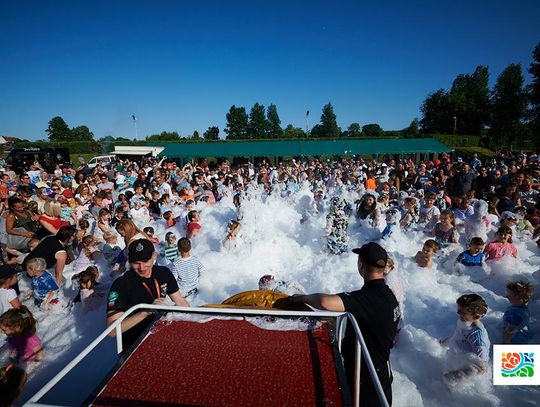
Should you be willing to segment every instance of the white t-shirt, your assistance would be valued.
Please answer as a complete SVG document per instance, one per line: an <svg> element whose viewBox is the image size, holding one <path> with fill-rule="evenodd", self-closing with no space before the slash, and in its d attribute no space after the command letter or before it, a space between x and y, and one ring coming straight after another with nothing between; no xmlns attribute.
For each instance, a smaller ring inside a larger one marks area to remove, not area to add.
<svg viewBox="0 0 540 407"><path fill-rule="evenodd" d="M0 288L0 315L1 315L8 310L12 308L13 308L10 302L17 298L17 295L14 289L9 288L9 289L4 288Z"/></svg>

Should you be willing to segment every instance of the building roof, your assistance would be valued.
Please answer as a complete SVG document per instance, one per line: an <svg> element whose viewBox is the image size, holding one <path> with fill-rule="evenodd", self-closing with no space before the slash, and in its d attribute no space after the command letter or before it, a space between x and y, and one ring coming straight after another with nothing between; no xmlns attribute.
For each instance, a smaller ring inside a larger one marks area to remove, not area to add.
<svg viewBox="0 0 540 407"><path fill-rule="evenodd" d="M357 154L364 155L393 154L433 153L449 152L453 150L446 145L432 138L413 138L411 139L360 139L312 140L270 141L236 141L163 143L165 150L159 154L169 157L228 157L295 156L340 155L348 155Z"/></svg>

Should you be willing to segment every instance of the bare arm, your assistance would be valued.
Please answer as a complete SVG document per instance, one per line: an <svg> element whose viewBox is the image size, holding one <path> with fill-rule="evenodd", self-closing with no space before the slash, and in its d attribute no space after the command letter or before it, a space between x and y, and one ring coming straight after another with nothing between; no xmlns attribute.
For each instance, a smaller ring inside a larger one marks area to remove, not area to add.
<svg viewBox="0 0 540 407"><path fill-rule="evenodd" d="M22 305L18 297L15 297L14 299L9 302L13 308L18 309L20 309Z"/></svg>
<svg viewBox="0 0 540 407"><path fill-rule="evenodd" d="M172 294L168 294L171 299L175 304L175 305L180 306L189 307L190 305L184 298L180 293L180 291L178 291Z"/></svg>
<svg viewBox="0 0 540 407"><path fill-rule="evenodd" d="M59 287L62 285L62 277L63 271L67 261L67 252L65 251L59 251L61 252L57 252L55 256L56 260L55 273L56 280Z"/></svg>
<svg viewBox="0 0 540 407"><path fill-rule="evenodd" d="M125 332L144 320L153 313L149 311L141 311L130 316L123 320L121 324L121 331ZM117 312L108 316L106 321L108 326L109 326L121 317L125 312ZM113 337L116 336L116 330L114 330L108 334Z"/></svg>
<svg viewBox="0 0 540 407"><path fill-rule="evenodd" d="M52 234L56 234L58 231L58 229L57 229L49 223L42 220L39 220L39 223L48 231Z"/></svg>
<svg viewBox="0 0 540 407"><path fill-rule="evenodd" d="M332 295L324 294L316 293L318 294L300 295L296 295L292 296L292 303L304 303L308 305L312 306L318 309L322 309L330 311L342 312L346 310L345 309L343 302L338 295Z"/></svg>
<svg viewBox="0 0 540 407"><path fill-rule="evenodd" d="M11 235L16 236L32 237L33 233L28 231L24 232L15 231L13 227L14 225L15 219L13 214L9 212L6 218L6 232Z"/></svg>

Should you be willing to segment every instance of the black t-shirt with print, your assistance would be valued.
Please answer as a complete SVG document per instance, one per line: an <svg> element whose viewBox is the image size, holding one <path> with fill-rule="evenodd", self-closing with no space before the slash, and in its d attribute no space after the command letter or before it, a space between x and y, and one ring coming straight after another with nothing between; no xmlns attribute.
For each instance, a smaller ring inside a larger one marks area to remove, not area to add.
<svg viewBox="0 0 540 407"><path fill-rule="evenodd" d="M388 361L397 331L400 314L399 305L395 296L383 279L367 281L360 290L349 293L342 293L338 294L342 300L346 311L353 314L359 326L374 365L376 369L384 391L391 404L391 375L388 368ZM354 373L355 335L352 326L348 325L343 343L343 354L347 380L352 394L354 390ZM363 357L361 361L360 394L360 405L378 405L378 398Z"/></svg>
<svg viewBox="0 0 540 407"><path fill-rule="evenodd" d="M107 316L112 315L117 312L124 312L133 306L141 303L152 304L156 298L163 298L168 295L173 294L179 290L177 282L173 275L168 268L156 265L154 264L150 278L144 278L140 276L134 271L130 270L113 282L108 295ZM122 334L124 350L127 350L154 319L149 317L143 321Z"/></svg>

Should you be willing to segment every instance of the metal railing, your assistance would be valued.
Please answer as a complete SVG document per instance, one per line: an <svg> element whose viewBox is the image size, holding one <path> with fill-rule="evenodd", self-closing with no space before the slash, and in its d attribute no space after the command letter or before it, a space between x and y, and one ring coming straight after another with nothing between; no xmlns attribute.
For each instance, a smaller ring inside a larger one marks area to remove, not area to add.
<svg viewBox="0 0 540 407"><path fill-rule="evenodd" d="M139 304L132 307L124 313L108 327L92 342L58 373L27 402L24 406L47 407L53 406L39 403L40 400L106 338L115 330L117 353L121 353L123 349L121 324L127 317L140 310L168 311L172 312L194 314L227 315L259 316L294 317L327 318L333 318L335 322L338 348L341 354L341 344L346 320L350 320L356 336L355 357L354 407L358 407L359 403L360 381L360 361L362 352L380 401L383 407L388 407L388 403L359 327L354 317L348 312L314 311L279 311L260 309L209 308L201 307L186 307L146 304Z"/></svg>

